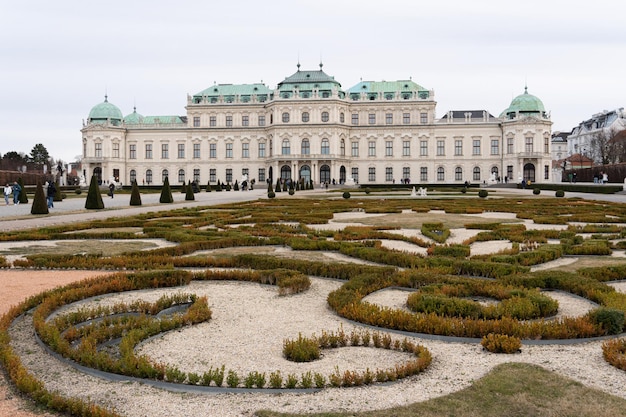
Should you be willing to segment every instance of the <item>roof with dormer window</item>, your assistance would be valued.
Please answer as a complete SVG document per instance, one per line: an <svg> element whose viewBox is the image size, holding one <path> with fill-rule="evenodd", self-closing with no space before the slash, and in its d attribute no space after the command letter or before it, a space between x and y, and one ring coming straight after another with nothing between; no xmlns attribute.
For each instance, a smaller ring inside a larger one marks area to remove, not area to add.
<svg viewBox="0 0 626 417"><path fill-rule="evenodd" d="M194 98L201 97L214 97L221 96L225 97L230 96L241 96L264 95L268 95L272 93L272 90L262 83L256 83L254 84L216 84L194 95Z"/></svg>
<svg viewBox="0 0 626 417"><path fill-rule="evenodd" d="M335 89L339 90L341 88L341 84L334 79L334 77L327 74L323 71L323 64L320 63L320 70L300 70L300 65L298 62L296 72L278 84L278 91L291 91L295 89L302 91L323 90L330 90Z"/></svg>

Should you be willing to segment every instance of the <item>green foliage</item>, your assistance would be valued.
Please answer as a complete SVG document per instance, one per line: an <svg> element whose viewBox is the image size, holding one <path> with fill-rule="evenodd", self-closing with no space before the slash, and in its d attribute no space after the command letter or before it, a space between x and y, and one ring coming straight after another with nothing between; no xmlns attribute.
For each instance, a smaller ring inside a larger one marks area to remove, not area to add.
<svg viewBox="0 0 626 417"><path fill-rule="evenodd" d="M33 201L31 208L31 214L36 215L44 214L48 214L49 212L45 195L44 194L43 187L40 181L38 180L35 193Z"/></svg>
<svg viewBox="0 0 626 417"><path fill-rule="evenodd" d="M86 209L103 209L104 205L101 194L99 189L97 177L94 175L91 179L87 197L86 199L85 206Z"/></svg>
<svg viewBox="0 0 626 417"><path fill-rule="evenodd" d="M195 197L192 186L190 181L189 180L185 189L185 200L188 201L194 201L195 199Z"/></svg>
<svg viewBox="0 0 626 417"><path fill-rule="evenodd" d="M240 382L240 378L237 373L237 372L233 370L229 370L226 379L227 386L231 388L237 388Z"/></svg>
<svg viewBox="0 0 626 417"><path fill-rule="evenodd" d="M448 228L444 227L443 223L423 223L421 229L421 233L425 236L439 243L443 243L447 240L450 235L450 231Z"/></svg>
<svg viewBox="0 0 626 417"><path fill-rule="evenodd" d="M555 197L561 198L559 197L564 197L565 194L563 190L557 190L555 193Z"/></svg>
<svg viewBox="0 0 626 417"><path fill-rule="evenodd" d="M480 189L478 193L478 196L481 198L486 198L488 195L488 191L485 189Z"/></svg>
<svg viewBox="0 0 626 417"><path fill-rule="evenodd" d="M342 193L342 195L344 199L349 199L351 196L350 192L346 191Z"/></svg>
<svg viewBox="0 0 626 417"><path fill-rule="evenodd" d="M159 202L164 204L173 203L173 198L169 182L169 177L166 176L162 187Z"/></svg>
<svg viewBox="0 0 626 417"><path fill-rule="evenodd" d="M131 190L130 205L133 206L141 206L142 204L141 195L136 181L132 182Z"/></svg>
<svg viewBox="0 0 626 417"><path fill-rule="evenodd" d="M539 188L534 188L533 190L533 194L535 195L539 195L541 193L541 189Z"/></svg>
<svg viewBox="0 0 626 417"><path fill-rule="evenodd" d="M273 190L277 193L282 191L281 182L280 184L280 179L277 179L276 181L275 190Z"/></svg>
<svg viewBox="0 0 626 417"><path fill-rule="evenodd" d="M290 340L288 339L283 342L283 354L287 360L295 362L310 362L319 359L320 355L320 349L317 340L304 337L300 333L297 340Z"/></svg>
<svg viewBox="0 0 626 417"><path fill-rule="evenodd" d="M17 181L21 189L20 193L18 197L20 204L27 204L28 202L28 198L26 190L24 186L24 184L23 180L20 176Z"/></svg>
<svg viewBox="0 0 626 417"><path fill-rule="evenodd" d="M288 191L288 194L292 196L296 193L295 192L294 189L290 187Z"/></svg>
<svg viewBox="0 0 626 417"><path fill-rule="evenodd" d="M607 334L613 335L622 333L624 327L625 319L624 311L612 308L601 308L603 307L590 311L589 316L592 322L602 326L602 328L606 330Z"/></svg>
<svg viewBox="0 0 626 417"><path fill-rule="evenodd" d="M274 199L276 196L275 192L273 191L269 191L267 195L269 199Z"/></svg>

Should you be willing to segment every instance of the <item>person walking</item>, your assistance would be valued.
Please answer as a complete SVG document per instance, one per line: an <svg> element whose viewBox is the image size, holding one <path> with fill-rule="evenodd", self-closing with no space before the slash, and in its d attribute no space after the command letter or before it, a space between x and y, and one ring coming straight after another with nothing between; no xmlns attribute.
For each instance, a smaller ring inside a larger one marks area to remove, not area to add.
<svg viewBox="0 0 626 417"><path fill-rule="evenodd" d="M109 194L111 198L114 198L115 185L112 181L109 185Z"/></svg>
<svg viewBox="0 0 626 417"><path fill-rule="evenodd" d="M48 208L54 208L54 198L56 194L56 187L54 181L50 181L48 184L47 189L47 204Z"/></svg>
<svg viewBox="0 0 626 417"><path fill-rule="evenodd" d="M8 182L4 188L4 196L6 205L9 205L9 198L12 192L12 188Z"/></svg>
<svg viewBox="0 0 626 417"><path fill-rule="evenodd" d="M18 205L19 203L19 196L22 189L20 185L19 185L17 181L15 181L13 187L12 186L13 195L14 205Z"/></svg>

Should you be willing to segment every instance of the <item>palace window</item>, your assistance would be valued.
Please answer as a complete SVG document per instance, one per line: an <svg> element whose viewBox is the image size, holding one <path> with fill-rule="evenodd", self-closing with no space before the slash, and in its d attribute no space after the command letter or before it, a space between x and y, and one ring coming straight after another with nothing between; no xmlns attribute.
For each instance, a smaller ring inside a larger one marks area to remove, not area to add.
<svg viewBox="0 0 626 417"><path fill-rule="evenodd" d="M392 155L393 157L393 141L386 141L385 144L385 156L391 157Z"/></svg>
<svg viewBox="0 0 626 417"><path fill-rule="evenodd" d="M161 149L161 158L164 159L168 159L169 157L169 148L168 144L162 144Z"/></svg>
<svg viewBox="0 0 626 417"><path fill-rule="evenodd" d="M514 139L512 138L507 138L507 154L513 154L514 152Z"/></svg>
<svg viewBox="0 0 626 417"><path fill-rule="evenodd" d="M329 140L327 139L323 139L321 145L321 154L328 155L330 152Z"/></svg>
<svg viewBox="0 0 626 417"><path fill-rule="evenodd" d="M428 114L424 112L420 113L420 123L423 124L427 124L428 122Z"/></svg>
<svg viewBox="0 0 626 417"><path fill-rule="evenodd" d="M168 170L167 169L163 169L165 170L162 170L162 183L164 183L166 178L168 178L169 174Z"/></svg>
<svg viewBox="0 0 626 417"><path fill-rule="evenodd" d="M242 118L242 126L249 126L249 116L247 115L243 115Z"/></svg>
<svg viewBox="0 0 626 417"><path fill-rule="evenodd" d="M410 141L404 141L402 142L403 150L403 156L410 156Z"/></svg>
<svg viewBox="0 0 626 417"><path fill-rule="evenodd" d="M210 116L209 121L210 121L209 125L211 126L209 127L215 127L216 125L216 116Z"/></svg>
<svg viewBox="0 0 626 417"><path fill-rule="evenodd" d="M428 156L428 141L424 140L420 141L420 156Z"/></svg>
<svg viewBox="0 0 626 417"><path fill-rule="evenodd" d="M410 180L410 167L403 167L403 171L402 178L406 181Z"/></svg>
<svg viewBox="0 0 626 417"><path fill-rule="evenodd" d="M437 140L437 156L445 156L445 141L443 140Z"/></svg>
<svg viewBox="0 0 626 417"><path fill-rule="evenodd" d="M145 147L145 159L152 159L153 157L153 153L152 144L146 144Z"/></svg>
<svg viewBox="0 0 626 417"><path fill-rule="evenodd" d="M259 115L258 118L258 126L265 126L265 116L263 115Z"/></svg>
<svg viewBox="0 0 626 417"><path fill-rule="evenodd" d="M119 143L113 143L113 147L112 150L113 152L112 157L115 158L119 158L120 156L120 147Z"/></svg>
<svg viewBox="0 0 626 417"><path fill-rule="evenodd" d="M131 184L136 181L136 171L134 170L130 170L129 176L131 183Z"/></svg>
<svg viewBox="0 0 626 417"><path fill-rule="evenodd" d="M463 179L463 171L461 167L456 167L455 170L455 181L462 181Z"/></svg>
<svg viewBox="0 0 626 417"><path fill-rule="evenodd" d="M474 167L473 170L473 181L480 181L481 179L481 171L479 167Z"/></svg>
<svg viewBox="0 0 626 417"><path fill-rule="evenodd" d="M302 140L301 145L301 154L305 155L309 155L310 153L310 144L309 140L305 138L305 139Z"/></svg>
<svg viewBox="0 0 626 417"><path fill-rule="evenodd" d="M184 159L185 157L185 145L183 144L178 144L177 148L178 152L178 159Z"/></svg>
<svg viewBox="0 0 626 417"><path fill-rule="evenodd" d="M329 120L329 113L327 112L322 112L321 117L322 122L328 122Z"/></svg>
<svg viewBox="0 0 626 417"><path fill-rule="evenodd" d="M233 179L232 176L232 170L231 168L227 168L226 171L226 181L227 183L231 183Z"/></svg>
<svg viewBox="0 0 626 417"><path fill-rule="evenodd" d="M473 140L472 154L475 155L480 155L481 153L481 141L477 139L475 140Z"/></svg>
<svg viewBox="0 0 626 417"><path fill-rule="evenodd" d="M358 142L354 141L355 142L351 142L351 156L354 157L358 157L359 155L359 146Z"/></svg>
<svg viewBox="0 0 626 417"><path fill-rule="evenodd" d="M340 123L344 123L345 121L345 116L343 112L341 113L340 114Z"/></svg>
<svg viewBox="0 0 626 417"><path fill-rule="evenodd" d="M233 125L233 117L232 115L228 115L227 117L226 115L226 126L228 127L232 127Z"/></svg>
<svg viewBox="0 0 626 417"><path fill-rule="evenodd" d="M368 123L371 124L375 124L376 122L376 115L372 113L371 112L368 116Z"/></svg>
<svg viewBox="0 0 626 417"><path fill-rule="evenodd" d="M534 149L534 145L533 138L531 137L526 137L525 140L525 152L528 153L532 153Z"/></svg>
<svg viewBox="0 0 626 417"><path fill-rule="evenodd" d="M345 140L343 139L341 139L340 144L340 154L341 156L345 156Z"/></svg>
<svg viewBox="0 0 626 417"><path fill-rule="evenodd" d="M193 119L193 126L196 127L200 127L200 117L198 116L194 116Z"/></svg>
<svg viewBox="0 0 626 417"><path fill-rule="evenodd" d="M376 155L376 143L375 141L372 141L368 142L368 156L373 157L377 156Z"/></svg>
<svg viewBox="0 0 626 417"><path fill-rule="evenodd" d="M491 142L491 155L498 155L499 153L499 140L497 139L492 139Z"/></svg>
<svg viewBox="0 0 626 417"><path fill-rule="evenodd" d="M391 113L386 113L386 118L385 116L386 124L393 124L393 114Z"/></svg>
<svg viewBox="0 0 626 417"><path fill-rule="evenodd" d="M217 158L217 145L216 143L212 143L208 146L210 146L210 149L209 156L212 160L213 159Z"/></svg>
<svg viewBox="0 0 626 417"><path fill-rule="evenodd" d="M200 182L200 169L197 169L197 168L193 170L193 181L197 183L198 185Z"/></svg>
<svg viewBox="0 0 626 417"><path fill-rule="evenodd" d="M95 143L95 157L97 158L101 158L102 156L102 143Z"/></svg>
<svg viewBox="0 0 626 417"><path fill-rule="evenodd" d="M199 159L200 157L200 144L198 143L194 143L193 146L193 158L195 159Z"/></svg>
<svg viewBox="0 0 626 417"><path fill-rule="evenodd" d="M463 147L462 140L455 140L455 150L454 152L455 156L462 156L463 154Z"/></svg>
<svg viewBox="0 0 626 417"><path fill-rule="evenodd" d="M390 182L394 181L393 180L393 168L391 167L386 167L385 170L385 181Z"/></svg>
<svg viewBox="0 0 626 417"><path fill-rule="evenodd" d="M352 125L358 125L359 123L359 117L358 113L353 113L352 116Z"/></svg>
<svg viewBox="0 0 626 417"><path fill-rule="evenodd" d="M258 155L260 158L264 158L266 155L266 145L264 142L260 142L258 145Z"/></svg>
<svg viewBox="0 0 626 417"><path fill-rule="evenodd" d="M249 143L242 143L242 158L249 158Z"/></svg>
<svg viewBox="0 0 626 417"><path fill-rule="evenodd" d="M359 175L358 167L353 167L351 170L351 174L353 179L355 182L356 183L358 183L358 173Z"/></svg>
<svg viewBox="0 0 626 417"><path fill-rule="evenodd" d="M216 169L213 168L209 170L209 181L212 183L216 183L217 179L216 178Z"/></svg>
<svg viewBox="0 0 626 417"><path fill-rule="evenodd" d="M131 144L130 146L129 144L129 159L135 159L137 158L136 151L136 146L135 144Z"/></svg>
<svg viewBox="0 0 626 417"><path fill-rule="evenodd" d="M370 167L368 170L368 181L371 182L375 182L376 180L376 168L374 167Z"/></svg>
<svg viewBox="0 0 626 417"><path fill-rule="evenodd" d="M258 178L259 182L265 182L266 180L265 175L265 168L259 168L258 171Z"/></svg>
<svg viewBox="0 0 626 417"><path fill-rule="evenodd" d="M284 155L290 155L290 142L288 139L284 139L282 142L282 147L281 154Z"/></svg>
<svg viewBox="0 0 626 417"><path fill-rule="evenodd" d="M428 180L428 168L426 167L420 167L420 181L423 182L427 182Z"/></svg>
<svg viewBox="0 0 626 417"><path fill-rule="evenodd" d="M151 169L147 169L145 174L146 178L146 183L148 184L152 184L153 180L153 173Z"/></svg>
<svg viewBox="0 0 626 417"><path fill-rule="evenodd" d="M308 112L303 112L302 115L302 122L309 122L310 117Z"/></svg>
<svg viewBox="0 0 626 417"><path fill-rule="evenodd" d="M290 116L288 112L284 112L283 114L282 112L282 122L284 123L288 123L290 120Z"/></svg>
<svg viewBox="0 0 626 417"><path fill-rule="evenodd" d="M227 143L226 146L226 152L225 157L231 159L229 158L233 158L233 144L231 143Z"/></svg>
<svg viewBox="0 0 626 417"><path fill-rule="evenodd" d="M444 181L445 179L445 171L443 167L439 167L438 169L437 167L437 181Z"/></svg>
<svg viewBox="0 0 626 417"><path fill-rule="evenodd" d="M182 169L181 168L178 172L178 182L181 183L185 184L185 171Z"/></svg>
<svg viewBox="0 0 626 417"><path fill-rule="evenodd" d="M403 124L410 124L410 113L403 113Z"/></svg>

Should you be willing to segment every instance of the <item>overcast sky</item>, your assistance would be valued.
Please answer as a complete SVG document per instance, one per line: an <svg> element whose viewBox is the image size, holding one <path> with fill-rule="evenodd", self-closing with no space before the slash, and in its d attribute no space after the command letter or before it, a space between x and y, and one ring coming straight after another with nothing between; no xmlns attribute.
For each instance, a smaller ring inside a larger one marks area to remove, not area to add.
<svg viewBox="0 0 626 417"><path fill-rule="evenodd" d="M127 116L135 105L142 115L185 115L187 94L194 94L215 83L264 83L272 88L295 71L299 59L303 70L319 70L319 64L347 90L362 79L372 81L409 79L435 92L438 118L450 110L486 109L497 117L528 84L528 92L540 98L551 115L554 130L568 131L594 113L626 106L626 2L622 0L584 2L580 0L471 1L449 0L424 2L413 0L312 0L148 1L0 0L0 154L10 151L29 153L35 144L43 143L54 158L70 162L81 154L81 127L91 108L104 100L104 95Z"/></svg>

